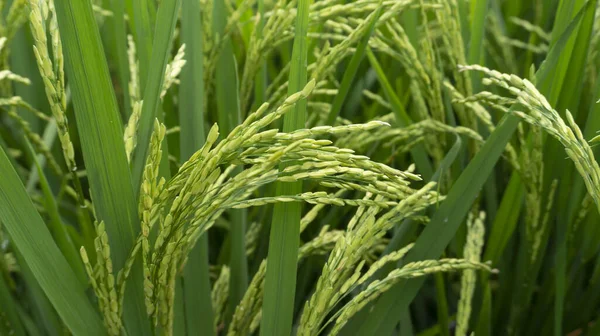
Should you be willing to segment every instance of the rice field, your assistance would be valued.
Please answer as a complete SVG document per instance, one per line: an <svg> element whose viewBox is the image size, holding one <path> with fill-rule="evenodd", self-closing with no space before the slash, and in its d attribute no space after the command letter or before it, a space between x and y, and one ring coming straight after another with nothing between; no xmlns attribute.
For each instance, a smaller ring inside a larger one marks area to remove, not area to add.
<svg viewBox="0 0 600 336"><path fill-rule="evenodd" d="M600 2L591 0L0 0L0 335L62 336L73 335L333 336L600 335L600 167L596 158L600 127Z"/></svg>

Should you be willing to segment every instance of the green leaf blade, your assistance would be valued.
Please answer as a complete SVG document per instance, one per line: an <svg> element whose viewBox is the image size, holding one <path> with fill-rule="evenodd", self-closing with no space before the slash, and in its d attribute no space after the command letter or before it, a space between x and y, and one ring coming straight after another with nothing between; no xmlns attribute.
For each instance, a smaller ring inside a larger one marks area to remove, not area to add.
<svg viewBox="0 0 600 336"><path fill-rule="evenodd" d="M17 247L33 274L66 325L75 335L103 335L105 331L101 321L85 294L85 290L54 242L51 235L27 194L17 174L11 164L4 150L0 150L0 173L3 177L0 181L0 219L8 232L15 247Z"/></svg>
<svg viewBox="0 0 600 336"><path fill-rule="evenodd" d="M231 39L223 41L224 45L218 58L215 76L217 115L219 127L224 135L229 134L242 120L239 97L237 64ZM228 211L230 224L230 242L229 260L231 279L229 289L228 307L225 318L226 323L230 322L236 307L243 297L248 285L248 268L245 250L245 238L247 222L247 211L243 209L232 209ZM213 9L213 29L216 39L224 36L228 18L226 5L224 1L215 1ZM238 174L244 167L238 167L233 174Z"/></svg>
<svg viewBox="0 0 600 336"><path fill-rule="evenodd" d="M294 300L295 295L301 209L301 205L296 203L279 203L274 206L269 246L265 284L265 288L270 288L264 294L263 314L260 332L261 336L280 335L290 335L292 328ZM309 0L299 0L298 5L298 13L296 25L288 90L288 95L300 91L307 84L307 37L309 10ZM306 100L299 101L295 108L284 117L284 133L305 127L306 119ZM277 183L275 195L293 195L302 192L302 182L293 183Z"/></svg>
<svg viewBox="0 0 600 336"><path fill-rule="evenodd" d="M183 0L181 24L182 42L186 44L186 66L181 75L179 112L181 129L180 140L181 161L187 160L192 154L202 146L205 141L203 64L202 27L200 19L200 5L198 1L192 0ZM214 315L211 298L211 288L209 276L209 260L208 252L209 244L207 234L203 234L190 253L183 275L183 289L186 327L188 334L201 329L206 336L215 336L214 323Z"/></svg>
<svg viewBox="0 0 600 336"><path fill-rule="evenodd" d="M91 4L86 0L56 2L56 12L65 53L66 69L73 95L73 101L84 159L97 219L105 222L111 246L113 262L116 269L121 269L132 247L139 230L139 220L137 216L137 204L134 197L134 188L129 170L123 142L122 126L103 48ZM125 312L124 317L127 328L132 333L149 334L150 328L143 301L143 290L141 274L141 263L134 267L130 285L124 299Z"/></svg>
<svg viewBox="0 0 600 336"><path fill-rule="evenodd" d="M334 99L328 116L325 123L327 125L334 125L336 119L339 115L345 100L349 92L351 85L358 70L360 64L363 59L370 39L376 26L376 24L381 14L383 7L380 5L372 15L369 24L367 31L360 40L352 57L344 73L340 87L337 94Z"/></svg>
<svg viewBox="0 0 600 336"><path fill-rule="evenodd" d="M158 9L154 40L152 44L152 53L149 65L148 76L143 93L143 104L139 124L137 139L137 144L132 161L132 177L136 198L138 197L144 167L146 160L150 138L154 121L160 107L160 95L163 85L165 74L165 69L170 55L171 45L179 11L181 4L181 0L166 0L161 2Z"/></svg>

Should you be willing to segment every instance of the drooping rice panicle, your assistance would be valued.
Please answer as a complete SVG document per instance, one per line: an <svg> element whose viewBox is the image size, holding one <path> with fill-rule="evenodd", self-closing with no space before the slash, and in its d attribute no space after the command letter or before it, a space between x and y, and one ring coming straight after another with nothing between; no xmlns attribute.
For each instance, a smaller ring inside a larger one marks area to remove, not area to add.
<svg viewBox="0 0 600 336"><path fill-rule="evenodd" d="M69 131L68 120L66 114L67 103L63 65L62 44L60 39L53 1L48 2L48 12L45 16L42 9L37 1L32 1L30 4L31 9L29 17L31 29L35 44L34 48L37 64L43 80L48 101L49 101L52 113L58 127L58 134L66 163L69 171L73 171L77 169L73 144L70 138ZM50 57L47 36L48 32L50 34L53 56L52 60ZM46 4L46 0L41 3Z"/></svg>
<svg viewBox="0 0 600 336"><path fill-rule="evenodd" d="M317 136L348 134L384 126L384 124L376 122L363 125L326 126L295 131L291 133L280 133L276 130L260 132L261 128L270 124L311 92L314 87L314 80L302 91L287 98L279 108L265 116L266 105L248 117L244 123L233 130L227 138L211 149L218 135L216 128L209 132L205 146L180 167L180 171L167 184L151 207L150 214L160 214L161 210L168 207L168 214L163 218L157 215L150 221L158 221L160 229L149 255L148 266L151 286L146 285L148 299L155 321L168 328L172 322L173 296L170 289L177 270L185 264L186 256L198 237L212 225L217 217L227 209L241 204L257 187L277 181L286 182L306 179L315 181L324 186L368 192L394 199L407 198L409 204L439 200L432 192L425 190L418 192L408 186L410 180L419 180L418 176L408 171L401 171L370 161L365 156L354 155L352 151L332 146L330 141L312 139ZM302 195L300 199L327 204L380 204L378 200L371 202L333 197L320 193ZM278 171L277 166L279 160L301 159L299 164ZM237 175L230 175L236 163L244 163L247 168ZM402 211L408 205L403 201L387 203Z"/></svg>
<svg viewBox="0 0 600 336"><path fill-rule="evenodd" d="M3 70L1 71L0 72L0 81L7 80L18 82L25 84L30 84L30 80L26 78L13 73L9 70ZM6 41L6 38L4 36L3 41Z"/></svg>
<svg viewBox="0 0 600 336"><path fill-rule="evenodd" d="M472 301L475 289L477 275L475 270L471 269L465 269L461 277L461 290L460 299L458 304L456 336L466 336L468 331L469 321L471 315ZM480 212L477 218L471 213L467 221L467 238L463 253L463 259L476 263L480 262L480 257L484 242L485 230L484 222L485 218L485 212Z"/></svg>
<svg viewBox="0 0 600 336"><path fill-rule="evenodd" d="M298 331L298 335L311 335L317 333L323 321L340 297L344 296L351 287L358 281L360 274L361 257L365 250L371 249L380 238L399 221L435 202L435 196L429 191L436 184L430 183L420 190L402 200L393 208L389 210L378 218L376 216L382 209L377 206L360 206L348 225L348 230L343 239L338 241L327 262L317 283L316 289L310 300L305 304ZM374 201L382 201L382 196L374 197ZM371 195L367 194L365 199L369 199Z"/></svg>
<svg viewBox="0 0 600 336"><path fill-rule="evenodd" d="M523 42L519 40L507 38L505 37L501 37L500 40L504 45L509 45L513 47L530 51L535 54L542 54L547 53L549 49L548 45L544 44L534 45Z"/></svg>
<svg viewBox="0 0 600 336"><path fill-rule="evenodd" d="M3 34L8 40L12 40L15 35L22 25L26 23L27 19L27 8L28 0L14 0L8 10L6 18L6 22L2 36Z"/></svg>
<svg viewBox="0 0 600 336"><path fill-rule="evenodd" d="M596 205L600 210L600 168L588 143L583 137L581 131L568 110L566 111L567 125L557 111L552 108L546 99L529 80L519 78L518 76L505 74L476 65L461 66L462 70L478 71L484 73L487 77L482 81L486 85L494 85L505 89L516 98L520 107L510 111L532 125L541 127L563 145L568 156L575 164L576 169L583 178L588 191L595 201Z"/></svg>
<svg viewBox="0 0 600 336"><path fill-rule="evenodd" d="M256 320L260 319L262 308L262 292L264 289L264 279L266 271L266 261L263 261L252 280L242 301L236 309L232 323L229 328L228 335L247 335L254 332ZM302 245L299 250L299 261L309 256L329 253L339 239L343 239L343 231L329 231L329 227L325 226L316 238ZM312 208L320 206L318 205Z"/></svg>
<svg viewBox="0 0 600 336"><path fill-rule="evenodd" d="M140 82L139 75L139 65L137 60L136 51L136 47L135 42L133 36L129 35L127 36L128 42L128 52L127 50L128 58L128 62L130 75L129 80L129 87L131 102L132 105L142 99L141 94Z"/></svg>
<svg viewBox="0 0 600 336"><path fill-rule="evenodd" d="M27 121L15 111L13 103L20 104L14 100L9 102L11 103L10 107L7 111L8 116L15 121L20 127L23 131L24 134L32 144L35 150L44 156L53 172L59 176L63 176L63 171L48 147L40 136L32 130L29 122Z"/></svg>
<svg viewBox="0 0 600 336"><path fill-rule="evenodd" d="M261 232L263 228L263 222L252 222L247 231L245 239L246 245L245 247L247 256L252 256L256 251L258 243L259 244L261 236Z"/></svg>
<svg viewBox="0 0 600 336"><path fill-rule="evenodd" d="M10 106L15 107L19 107L24 109L32 113L36 117L49 123L52 119L42 112L37 110L18 96L14 96L10 98L0 98L0 107Z"/></svg>
<svg viewBox="0 0 600 336"><path fill-rule="evenodd" d="M128 161L131 161L132 154L136 146L137 142L137 127L138 123L141 113L143 101L135 101L132 105L132 111L131 115L125 128L123 137L124 139L125 149Z"/></svg>
<svg viewBox="0 0 600 336"><path fill-rule="evenodd" d="M229 282L231 281L229 267L225 265L223 265L220 273L218 278L214 283L211 294L212 302L212 306L215 313L214 316L214 320L215 330L222 329L217 326L221 323L224 323L224 318L229 292Z"/></svg>
<svg viewBox="0 0 600 336"><path fill-rule="evenodd" d="M512 72L517 71L517 63L514 49L512 45L505 42L510 39L506 36L506 30L501 25L496 15L489 15L487 19L488 24L486 30L489 38L484 41L484 46L489 52L490 58L494 59L495 64L503 65L504 67ZM466 64L461 62L455 65Z"/></svg>
<svg viewBox="0 0 600 336"><path fill-rule="evenodd" d="M428 135L435 134L442 134L447 133L461 135L479 142L484 142L480 135L469 128L459 126L453 127L432 119L428 119L413 124L407 127L401 128L391 128L383 127L376 129L372 132L364 132L358 135L347 136L340 138L337 143L338 145L355 149L363 149L374 143L379 141L383 142L383 147L389 148L403 144L409 143L413 145L420 141L426 140ZM402 150L408 150L407 147Z"/></svg>
<svg viewBox="0 0 600 336"><path fill-rule="evenodd" d="M543 39L548 42L551 40L551 34L543 30L541 27L534 24L529 21L516 17L513 17L509 18L510 22L524 29L529 32L537 34L537 35Z"/></svg>
<svg viewBox="0 0 600 336"><path fill-rule="evenodd" d="M119 295L115 286L114 272L110 255L110 248L104 222L95 223L96 235L94 242L97 256L96 265L92 268L86 250L82 247L80 251L82 259L91 283L98 300L98 305L109 335L119 335L122 328L121 313L122 315L122 308L119 303Z"/></svg>
<svg viewBox="0 0 600 336"><path fill-rule="evenodd" d="M331 335L337 335L350 318L369 302L373 301L399 281L403 280L440 272L454 272L464 270L480 270L493 271L486 263L474 262L462 259L442 259L440 260L427 260L408 264L401 268L391 272L383 279L374 281L364 290L356 296L337 313L336 323L329 333Z"/></svg>
<svg viewBox="0 0 600 336"><path fill-rule="evenodd" d="M167 66L165 72L165 79L163 84L163 88L161 92L161 98L165 98L164 97L171 86L178 83L178 79L177 78L180 73L184 67L186 60L184 59L185 51L185 44L182 44L174 58Z"/></svg>

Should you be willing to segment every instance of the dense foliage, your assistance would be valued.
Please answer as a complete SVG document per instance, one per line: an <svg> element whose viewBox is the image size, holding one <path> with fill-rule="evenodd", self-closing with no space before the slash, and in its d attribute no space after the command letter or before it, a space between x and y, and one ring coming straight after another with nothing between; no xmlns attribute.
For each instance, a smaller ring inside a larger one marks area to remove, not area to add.
<svg viewBox="0 0 600 336"><path fill-rule="evenodd" d="M0 0L0 207L0 335L404 335L600 335L600 167L595 159L600 123L600 4L595 0Z"/></svg>

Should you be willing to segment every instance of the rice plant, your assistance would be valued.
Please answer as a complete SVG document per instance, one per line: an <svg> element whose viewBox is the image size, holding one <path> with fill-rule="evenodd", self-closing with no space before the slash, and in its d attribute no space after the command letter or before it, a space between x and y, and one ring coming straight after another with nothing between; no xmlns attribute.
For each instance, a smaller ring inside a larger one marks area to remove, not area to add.
<svg viewBox="0 0 600 336"><path fill-rule="evenodd" d="M600 335L600 167L596 158L600 127L600 3L596 0L143 0L0 0L0 335L263 335L458 335Z"/></svg>

